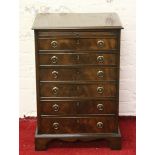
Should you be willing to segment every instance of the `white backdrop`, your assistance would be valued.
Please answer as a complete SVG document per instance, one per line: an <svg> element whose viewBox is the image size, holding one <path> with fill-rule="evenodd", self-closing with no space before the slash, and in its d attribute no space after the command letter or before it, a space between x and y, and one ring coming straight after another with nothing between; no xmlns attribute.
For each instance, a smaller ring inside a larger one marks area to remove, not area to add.
<svg viewBox="0 0 155 155"><path fill-rule="evenodd" d="M136 9L136 0L21 0L20 3L20 117L27 116L36 116L36 110L35 79L35 75L34 38L33 32L31 29L34 19L37 13L58 12L56 13L69 12L75 13L80 12L88 12L86 13L93 12L115 12L119 15L121 20L124 27L121 38L121 58L120 81L120 115L136 115L136 96L135 92L136 92L135 80L136 62L135 63L136 51L135 47L136 45L135 34L136 28L135 23L136 17L135 13Z"/></svg>

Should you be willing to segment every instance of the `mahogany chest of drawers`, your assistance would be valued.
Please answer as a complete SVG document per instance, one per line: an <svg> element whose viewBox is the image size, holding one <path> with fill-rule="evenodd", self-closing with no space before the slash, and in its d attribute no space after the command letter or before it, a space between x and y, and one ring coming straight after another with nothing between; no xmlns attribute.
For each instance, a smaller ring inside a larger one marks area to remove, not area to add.
<svg viewBox="0 0 155 155"><path fill-rule="evenodd" d="M37 127L35 137L35 150L45 150L47 147L49 142L56 139L66 141L106 139L111 149L121 149L121 136L118 125L119 90L119 76L120 54L120 35L122 27L118 16L114 13L67 14L38 14L36 18L33 26L35 38L35 50L36 72L37 107Z"/></svg>

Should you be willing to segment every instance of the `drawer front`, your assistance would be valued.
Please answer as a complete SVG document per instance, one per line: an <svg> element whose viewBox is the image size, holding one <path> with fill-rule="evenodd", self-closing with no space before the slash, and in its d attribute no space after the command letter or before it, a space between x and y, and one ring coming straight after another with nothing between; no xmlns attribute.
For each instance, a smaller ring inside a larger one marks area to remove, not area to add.
<svg viewBox="0 0 155 155"><path fill-rule="evenodd" d="M88 101L79 101L78 112L80 114L115 114L117 111L117 106L116 101L112 100L90 100Z"/></svg>
<svg viewBox="0 0 155 155"><path fill-rule="evenodd" d="M111 116L106 116L104 117L82 117L84 118L79 117L75 118L75 117L70 118L68 117L45 117L47 118L43 117L41 118L41 122L40 126L39 133L49 134L53 134L72 133L107 133L116 132L117 130L116 118Z"/></svg>
<svg viewBox="0 0 155 155"><path fill-rule="evenodd" d="M115 97L116 95L116 84L114 83L102 84L68 84L61 84L46 82L47 83L42 82L44 83L40 83L40 96L43 97Z"/></svg>
<svg viewBox="0 0 155 155"><path fill-rule="evenodd" d="M58 38L80 38L78 37L83 38L93 38L98 37L96 38L103 37L117 37L118 32L114 31L110 31L96 32L57 32L53 31L55 32L49 31L39 31L38 35L40 38L43 37Z"/></svg>
<svg viewBox="0 0 155 155"><path fill-rule="evenodd" d="M57 54L59 53L56 53L52 54L39 54L39 61L40 65L64 65L81 64L94 64L113 65L117 65L117 59L116 54L102 54L93 53L95 54L89 53L82 54L80 53L65 53Z"/></svg>
<svg viewBox="0 0 155 155"><path fill-rule="evenodd" d="M117 79L116 74L117 76L117 68L107 68L99 67L91 66L93 67L89 67L75 68L73 69L69 68L61 67L61 69L58 67L51 67L50 69L44 68L40 68L40 80L43 81L64 81L81 80L91 81L96 80L115 80Z"/></svg>
<svg viewBox="0 0 155 155"><path fill-rule="evenodd" d="M44 115L64 115L77 114L77 102L73 101L75 102L71 101L41 101L40 104L41 114Z"/></svg>
<svg viewBox="0 0 155 155"><path fill-rule="evenodd" d="M42 38L38 39L38 46L39 50L116 50L117 48L117 39L113 38L109 38L103 39L105 38L96 39L98 38L90 39L72 39L74 38L68 39L49 39Z"/></svg>
<svg viewBox="0 0 155 155"><path fill-rule="evenodd" d="M54 100L52 101L41 101L40 104L41 114L44 115L70 115L87 114L115 114L117 111L117 106L116 101L112 100L85 100L67 101L60 101Z"/></svg>

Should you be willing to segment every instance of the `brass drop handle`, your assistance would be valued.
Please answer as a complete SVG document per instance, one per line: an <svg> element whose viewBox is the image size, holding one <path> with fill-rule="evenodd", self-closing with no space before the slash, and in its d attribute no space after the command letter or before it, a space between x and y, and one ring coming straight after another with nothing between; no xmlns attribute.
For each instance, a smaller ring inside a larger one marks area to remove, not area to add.
<svg viewBox="0 0 155 155"><path fill-rule="evenodd" d="M102 111L104 107L103 104L97 104L97 109L100 111Z"/></svg>
<svg viewBox="0 0 155 155"><path fill-rule="evenodd" d="M51 44L52 47L54 48L58 47L58 42L56 41L52 41Z"/></svg>
<svg viewBox="0 0 155 155"><path fill-rule="evenodd" d="M103 128L103 122L98 122L97 125L98 128Z"/></svg>
<svg viewBox="0 0 155 155"><path fill-rule="evenodd" d="M104 77L104 72L102 71L98 71L97 73L97 77L102 78Z"/></svg>
<svg viewBox="0 0 155 155"><path fill-rule="evenodd" d="M100 94L102 94L104 90L103 87L97 87L97 92Z"/></svg>
<svg viewBox="0 0 155 155"><path fill-rule="evenodd" d="M52 63L55 64L58 62L58 57L56 56L52 56L51 59Z"/></svg>
<svg viewBox="0 0 155 155"><path fill-rule="evenodd" d="M103 63L104 61L104 56L99 56L98 55L97 60L99 63Z"/></svg>
<svg viewBox="0 0 155 155"><path fill-rule="evenodd" d="M59 111L59 105L58 104L54 104L52 107L52 108L55 112Z"/></svg>
<svg viewBox="0 0 155 155"><path fill-rule="evenodd" d="M97 45L99 48L103 48L105 44L106 43L102 40L98 40L100 41L97 41Z"/></svg>
<svg viewBox="0 0 155 155"><path fill-rule="evenodd" d="M56 71L52 71L53 78L56 79L58 78L58 72Z"/></svg>
<svg viewBox="0 0 155 155"><path fill-rule="evenodd" d="M54 95L58 94L59 88L58 87L54 87L53 86L52 91Z"/></svg>
<svg viewBox="0 0 155 155"><path fill-rule="evenodd" d="M58 122L54 122L53 124L53 128L56 130L60 129L59 128L59 123Z"/></svg>

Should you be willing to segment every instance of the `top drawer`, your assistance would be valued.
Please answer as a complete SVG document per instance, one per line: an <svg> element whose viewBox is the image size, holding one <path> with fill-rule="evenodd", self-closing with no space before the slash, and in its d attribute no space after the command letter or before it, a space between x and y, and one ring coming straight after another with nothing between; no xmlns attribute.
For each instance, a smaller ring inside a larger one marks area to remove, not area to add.
<svg viewBox="0 0 155 155"><path fill-rule="evenodd" d="M38 49L41 50L116 50L118 46L117 39L115 38L69 38L63 39L59 38L55 39L49 38L39 38L38 41Z"/></svg>
<svg viewBox="0 0 155 155"><path fill-rule="evenodd" d="M81 32L83 31L79 32L78 31L76 32L63 32L59 31L61 32L51 31L39 31L38 34L39 37L43 37L56 38L78 38L76 37L85 38L94 38L107 37L105 38L112 37L110 38L114 37L118 37L117 36L119 32L118 31L114 31L114 30L112 31L108 31L92 32L94 31L90 32L91 31L87 32Z"/></svg>

